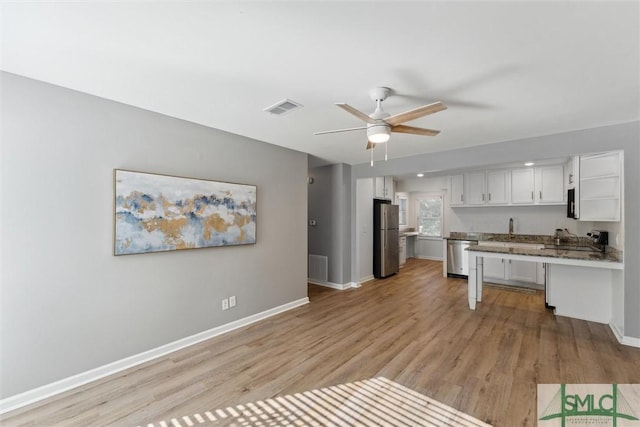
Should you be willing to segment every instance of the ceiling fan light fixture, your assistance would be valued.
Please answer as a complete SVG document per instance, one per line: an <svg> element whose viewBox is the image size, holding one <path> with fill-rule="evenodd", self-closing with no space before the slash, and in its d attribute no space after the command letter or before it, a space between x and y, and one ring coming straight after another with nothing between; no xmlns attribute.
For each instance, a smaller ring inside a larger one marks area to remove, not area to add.
<svg viewBox="0 0 640 427"><path fill-rule="evenodd" d="M380 124L370 125L367 129L367 134L368 140L372 143L376 144L381 143L386 143L390 138L390 131L389 126Z"/></svg>

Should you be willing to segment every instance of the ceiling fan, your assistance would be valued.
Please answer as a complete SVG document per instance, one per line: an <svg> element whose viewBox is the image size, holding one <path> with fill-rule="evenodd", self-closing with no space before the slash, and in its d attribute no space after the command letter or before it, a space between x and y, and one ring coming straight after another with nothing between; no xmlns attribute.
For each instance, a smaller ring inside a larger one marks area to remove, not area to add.
<svg viewBox="0 0 640 427"><path fill-rule="evenodd" d="M403 133L430 136L438 135L440 131L404 125L402 123L441 111L447 108L441 101L426 105L401 113L392 116L383 110L381 103L391 94L391 89L384 87L379 87L371 90L370 95L371 99L377 103L376 109L372 114L368 115L345 103L336 103L336 105L367 123L367 125L362 127L350 128L318 132L314 133L317 135L367 129L368 142L366 148L367 150L375 147L375 144L388 142L391 132Z"/></svg>

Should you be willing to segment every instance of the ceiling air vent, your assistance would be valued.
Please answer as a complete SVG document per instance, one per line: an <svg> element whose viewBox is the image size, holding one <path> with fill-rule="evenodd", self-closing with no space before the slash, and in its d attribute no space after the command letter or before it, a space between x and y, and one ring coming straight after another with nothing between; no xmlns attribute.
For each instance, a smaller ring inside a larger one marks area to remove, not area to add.
<svg viewBox="0 0 640 427"><path fill-rule="evenodd" d="M302 107L303 105L289 99L285 99L271 106L264 109L264 111L277 115L282 115L294 110Z"/></svg>

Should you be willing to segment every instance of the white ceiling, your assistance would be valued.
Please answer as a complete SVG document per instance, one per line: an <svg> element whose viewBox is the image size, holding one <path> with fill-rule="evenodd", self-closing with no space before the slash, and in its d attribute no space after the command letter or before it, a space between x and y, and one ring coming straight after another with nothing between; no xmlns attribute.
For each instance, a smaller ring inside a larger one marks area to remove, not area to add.
<svg viewBox="0 0 640 427"><path fill-rule="evenodd" d="M441 99L450 109L406 124L442 130L438 137L392 134L388 154L391 158L639 120L640 2L480 1L469 2L327 1L265 2L86 2L2 2L1 10L3 70L308 153L332 163L367 163L365 130L315 137L314 132L362 125L358 120L333 104L343 101L369 114L375 109L367 91L376 86L389 86L396 94L383 103L385 110L393 114ZM303 104L304 108L279 117L262 110L286 97ZM376 150L377 160L384 150Z"/></svg>

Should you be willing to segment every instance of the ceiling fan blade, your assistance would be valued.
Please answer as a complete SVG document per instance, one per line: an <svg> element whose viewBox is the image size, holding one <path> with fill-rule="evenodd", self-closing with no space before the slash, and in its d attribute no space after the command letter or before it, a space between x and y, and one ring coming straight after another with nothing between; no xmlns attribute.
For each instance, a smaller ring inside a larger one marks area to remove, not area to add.
<svg viewBox="0 0 640 427"><path fill-rule="evenodd" d="M392 116L388 118L384 119L387 123L393 126L409 121L434 113L441 111L447 108L442 102L439 101L437 102L420 107L401 113Z"/></svg>
<svg viewBox="0 0 640 427"><path fill-rule="evenodd" d="M375 148L375 144L369 141L367 141L366 151L367 150Z"/></svg>
<svg viewBox="0 0 640 427"><path fill-rule="evenodd" d="M438 135L441 131L415 127L404 125L396 125L391 127L391 131L393 132L411 134L421 135L428 136L434 136Z"/></svg>
<svg viewBox="0 0 640 427"><path fill-rule="evenodd" d="M366 125L365 127L361 127L349 128L326 131L323 131L314 133L314 135L318 135L334 133L350 131L358 130L362 130L367 129Z"/></svg>
<svg viewBox="0 0 640 427"><path fill-rule="evenodd" d="M347 104L343 103L336 103L337 106L357 117L362 120L366 122L371 124L376 123L376 121L364 113Z"/></svg>

